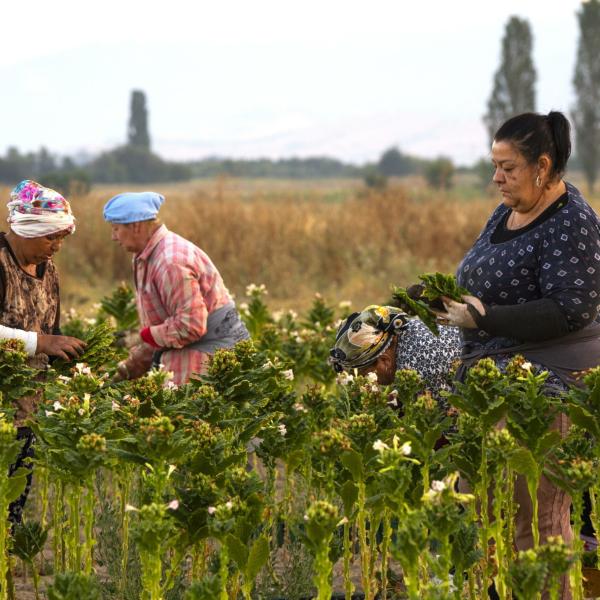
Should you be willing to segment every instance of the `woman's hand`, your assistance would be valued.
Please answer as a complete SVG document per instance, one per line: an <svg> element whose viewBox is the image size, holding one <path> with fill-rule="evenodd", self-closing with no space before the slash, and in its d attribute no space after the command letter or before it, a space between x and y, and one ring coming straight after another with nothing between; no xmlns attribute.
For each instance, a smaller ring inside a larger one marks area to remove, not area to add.
<svg viewBox="0 0 600 600"><path fill-rule="evenodd" d="M438 324L449 326L455 326L470 329L476 329L477 325L469 309L469 305L473 306L483 317L485 314L485 308L479 299L473 296L466 295L462 296L464 303L457 302L447 297L442 297L442 301L447 312L433 311L437 316L437 320Z"/></svg>
<svg viewBox="0 0 600 600"><path fill-rule="evenodd" d="M87 344L83 341L74 337L58 335L51 335L37 334L37 344L36 353L43 353L49 356L56 356L68 361L78 357L84 352Z"/></svg>

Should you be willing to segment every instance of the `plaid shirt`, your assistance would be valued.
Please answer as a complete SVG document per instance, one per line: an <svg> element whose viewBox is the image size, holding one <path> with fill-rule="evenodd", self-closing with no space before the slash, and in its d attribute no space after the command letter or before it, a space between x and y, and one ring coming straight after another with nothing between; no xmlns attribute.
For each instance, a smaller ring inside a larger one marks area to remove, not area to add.
<svg viewBox="0 0 600 600"><path fill-rule="evenodd" d="M218 271L208 256L191 242L172 232L163 225L156 230L143 250L133 258L133 266L137 305L142 328L149 327L152 338L164 350L161 360L166 370L174 373L174 384L186 383L192 375L205 373L208 362L208 354L183 347L199 340L205 334L208 314L233 300ZM126 364L132 376L140 376L151 366L154 347L144 343L133 349Z"/></svg>

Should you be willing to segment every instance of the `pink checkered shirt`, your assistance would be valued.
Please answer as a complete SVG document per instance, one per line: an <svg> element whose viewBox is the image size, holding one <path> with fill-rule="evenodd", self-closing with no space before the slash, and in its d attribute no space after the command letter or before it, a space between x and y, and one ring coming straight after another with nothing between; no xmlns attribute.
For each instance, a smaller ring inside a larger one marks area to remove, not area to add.
<svg viewBox="0 0 600 600"><path fill-rule="evenodd" d="M134 276L138 311L142 328L149 327L153 339L164 351L160 360L167 371L173 372L175 384L185 383L195 374L205 373L209 356L201 351L182 348L198 340L205 334L208 314L232 301L230 294L224 284L221 276L209 257L199 248L189 241L170 231L163 224L152 236L143 251L136 255L133 260ZM154 348L145 343L132 350L126 365L133 376L139 376L150 367Z"/></svg>

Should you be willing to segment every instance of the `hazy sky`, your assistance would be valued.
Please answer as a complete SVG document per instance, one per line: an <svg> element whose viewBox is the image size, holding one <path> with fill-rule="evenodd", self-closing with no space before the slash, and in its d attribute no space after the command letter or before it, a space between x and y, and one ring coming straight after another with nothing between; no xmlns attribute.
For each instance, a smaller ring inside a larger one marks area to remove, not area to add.
<svg viewBox="0 0 600 600"><path fill-rule="evenodd" d="M501 40L507 19L513 14L529 19L534 35L534 59L538 74L538 111L568 110L573 102L572 79L578 33L576 14L580 0L437 0L414 2L399 0L225 0L165 1L112 0L3 2L0 41L0 154L11 144L28 151L43 145L58 153L95 152L124 142L131 89L143 89L147 95L153 149L166 158L201 158L212 154L238 157L327 155L355 162L374 160L390 145L424 156L448 155L463 164L487 153L487 137L481 121L499 61Z"/></svg>

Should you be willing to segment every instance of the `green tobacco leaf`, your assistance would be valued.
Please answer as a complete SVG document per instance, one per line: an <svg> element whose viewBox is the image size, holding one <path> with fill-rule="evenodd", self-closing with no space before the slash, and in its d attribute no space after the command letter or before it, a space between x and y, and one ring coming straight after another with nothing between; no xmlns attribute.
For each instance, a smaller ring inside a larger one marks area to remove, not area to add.
<svg viewBox="0 0 600 600"><path fill-rule="evenodd" d="M246 569L245 572L245 577L247 581L252 581L256 578L262 567L266 564L269 557L269 543L267 539L264 535L260 535L253 543L248 556Z"/></svg>
<svg viewBox="0 0 600 600"><path fill-rule="evenodd" d="M600 441L600 429L598 425L598 422L592 414L584 408L576 405L570 405L568 409L569 415L573 424L587 431L593 435L597 441Z"/></svg>
<svg viewBox="0 0 600 600"><path fill-rule="evenodd" d="M414 300L408 296L407 292L403 288L395 287L392 296L394 303L411 315L417 316L436 336L439 336L439 330L437 326L435 314L431 310L425 302L418 300Z"/></svg>
<svg viewBox="0 0 600 600"><path fill-rule="evenodd" d="M344 507L344 514L349 518L352 513L354 504L356 503L358 496L358 488L352 481L348 480L340 487L339 494L342 500Z"/></svg>
<svg viewBox="0 0 600 600"><path fill-rule="evenodd" d="M357 481L364 479L364 468L362 456L354 450L347 450L341 456L341 461L351 474L354 480Z"/></svg>
<svg viewBox="0 0 600 600"><path fill-rule="evenodd" d="M525 448L517 448L511 456L508 462L509 462L510 467L518 473L524 475L528 480L532 480L538 476L538 466L531 452Z"/></svg>
<svg viewBox="0 0 600 600"><path fill-rule="evenodd" d="M538 456L542 456L546 455L549 451L560 443L562 438L559 432L555 430L552 430L545 433L539 440L536 448Z"/></svg>
<svg viewBox="0 0 600 600"><path fill-rule="evenodd" d="M13 502L18 499L25 489L27 482L28 471L25 469L20 469L8 479L7 490L5 496L8 503Z"/></svg>
<svg viewBox="0 0 600 600"><path fill-rule="evenodd" d="M245 571L249 555L248 550L239 538L231 534L226 534L225 541L230 557L234 560L237 565L239 570L243 572Z"/></svg>
<svg viewBox="0 0 600 600"><path fill-rule="evenodd" d="M27 562L31 562L36 555L42 550L46 541L48 535L48 531L42 528L40 523L33 521L32 522L20 523L14 525L13 532L13 543L12 552L21 559Z"/></svg>

